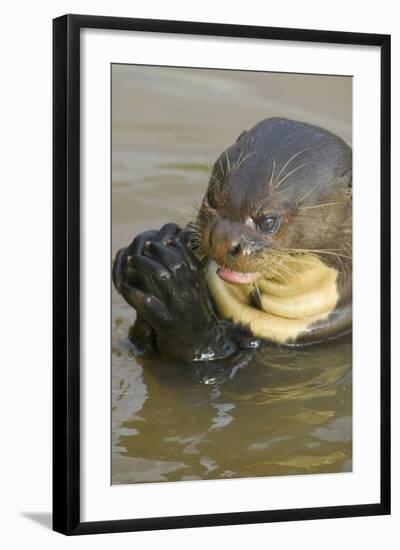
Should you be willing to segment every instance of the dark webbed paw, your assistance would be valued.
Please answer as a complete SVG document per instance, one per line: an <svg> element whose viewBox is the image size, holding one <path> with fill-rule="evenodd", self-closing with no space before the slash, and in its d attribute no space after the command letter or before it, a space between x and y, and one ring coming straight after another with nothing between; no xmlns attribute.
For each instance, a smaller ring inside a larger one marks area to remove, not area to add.
<svg viewBox="0 0 400 550"><path fill-rule="evenodd" d="M143 355L155 350L155 332L153 327L141 313L146 306L146 301L151 303L153 297L145 295L138 284L141 281L135 280L135 274L129 265L131 256L141 255L148 244L154 239L162 243L170 242L181 229L175 224L167 224L160 231L154 230L149 230L142 233L137 236L128 247L120 249L117 254L114 262L112 275L115 288L123 297L128 304L137 310L137 318L129 333L129 337L133 344L138 355Z"/></svg>
<svg viewBox="0 0 400 550"><path fill-rule="evenodd" d="M179 226L172 224L165 224L161 230L149 230L142 233L137 236L128 247L120 249L117 254L114 262L113 271L113 281L117 290L121 292L121 286L123 282L129 282L132 277L132 273L129 273L128 266L128 262L131 257L137 255L141 255L147 246L153 241L165 244L172 241L172 240L181 230Z"/></svg>
<svg viewBox="0 0 400 550"><path fill-rule="evenodd" d="M113 276L115 286L127 302L136 309L139 321L154 330L157 347L165 354L187 360L208 360L227 356L234 351L235 346L223 333L212 315L202 267L184 243L185 232L174 224L167 224L159 232L149 231L138 236L129 247L119 252L115 262ZM131 330L131 338L135 331ZM140 334L146 331L142 329Z"/></svg>

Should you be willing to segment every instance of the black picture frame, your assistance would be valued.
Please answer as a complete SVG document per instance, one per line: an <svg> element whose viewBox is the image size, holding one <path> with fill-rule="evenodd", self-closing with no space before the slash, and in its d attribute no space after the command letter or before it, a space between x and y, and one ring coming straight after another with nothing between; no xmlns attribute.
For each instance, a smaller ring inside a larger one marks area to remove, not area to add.
<svg viewBox="0 0 400 550"><path fill-rule="evenodd" d="M77 15L66 15L53 20L53 187L54 198L53 211L53 273L54 279L53 302L54 306L53 331L53 530L67 535L71 535L255 523L379 515L390 514L390 35L385 35L208 23ZM369 46L379 46L381 53L381 296L381 387L380 391L381 405L381 494L379 502L367 504L265 511L257 511L91 522L81 522L80 517L80 31L85 28L125 30L241 38L251 38Z"/></svg>

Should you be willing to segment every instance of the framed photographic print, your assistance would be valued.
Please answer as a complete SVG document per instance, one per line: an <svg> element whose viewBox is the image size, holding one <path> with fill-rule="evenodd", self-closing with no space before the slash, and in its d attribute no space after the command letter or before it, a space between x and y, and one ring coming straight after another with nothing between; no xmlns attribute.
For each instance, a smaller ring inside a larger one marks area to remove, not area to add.
<svg viewBox="0 0 400 550"><path fill-rule="evenodd" d="M54 21L54 529L67 535L386 514L390 513L390 36L382 35L75 15L66 15Z"/></svg>

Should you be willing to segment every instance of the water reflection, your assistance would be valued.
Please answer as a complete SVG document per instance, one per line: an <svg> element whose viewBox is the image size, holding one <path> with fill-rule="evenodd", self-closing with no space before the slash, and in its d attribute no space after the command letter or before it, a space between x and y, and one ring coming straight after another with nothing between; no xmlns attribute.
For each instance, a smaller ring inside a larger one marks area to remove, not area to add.
<svg viewBox="0 0 400 550"><path fill-rule="evenodd" d="M351 341L347 339L332 344L301 350L276 349L266 346L247 354L239 360L240 365L197 365L195 369L178 363L152 361L139 365L127 347L120 352L119 360L114 363L113 419L114 425L114 483L128 483L148 481L277 475L319 472L347 471L351 465Z"/></svg>

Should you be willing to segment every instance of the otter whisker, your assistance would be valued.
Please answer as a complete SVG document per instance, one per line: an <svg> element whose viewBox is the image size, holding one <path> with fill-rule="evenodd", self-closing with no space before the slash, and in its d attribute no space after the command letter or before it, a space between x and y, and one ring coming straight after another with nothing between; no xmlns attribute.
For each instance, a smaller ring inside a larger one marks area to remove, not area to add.
<svg viewBox="0 0 400 550"><path fill-rule="evenodd" d="M289 279L285 276L283 274L281 269L279 268L283 266L279 266L276 264L275 263L273 267L272 265L269 269L274 274L274 278L279 279L279 278L289 284Z"/></svg>
<svg viewBox="0 0 400 550"><path fill-rule="evenodd" d="M224 175L222 176L225 176L225 172L223 168L222 161L221 163L221 159L220 156L218 160L221 170L222 174Z"/></svg>
<svg viewBox="0 0 400 550"><path fill-rule="evenodd" d="M273 179L275 171L276 164L274 159L273 161L273 167L271 175L269 182L268 187L272 187L271 186Z"/></svg>
<svg viewBox="0 0 400 550"><path fill-rule="evenodd" d="M302 196L298 202L298 206L318 187L319 183L318 181L317 184L315 186L314 185L310 191L308 191L303 197Z"/></svg>
<svg viewBox="0 0 400 550"><path fill-rule="evenodd" d="M336 252L341 250L341 248L334 248L314 249L307 249L297 248L295 249L285 248L280 249L285 251L302 252L312 252L319 251L317 252L323 251Z"/></svg>
<svg viewBox="0 0 400 550"><path fill-rule="evenodd" d="M176 205L175 207L178 213L185 216L188 216L193 214L192 210L187 206L180 205Z"/></svg>
<svg viewBox="0 0 400 550"><path fill-rule="evenodd" d="M191 237L189 241L189 245L191 249L192 248L200 246L201 242L200 240L195 239Z"/></svg>
<svg viewBox="0 0 400 550"><path fill-rule="evenodd" d="M298 266L302 267L304 264L315 265L315 262L305 256L304 253L302 253L297 255L291 254L292 255L286 254L282 254L281 257L285 260L283 261L288 262L294 264L294 266Z"/></svg>
<svg viewBox="0 0 400 550"><path fill-rule="evenodd" d="M227 159L227 165L228 173L232 172L231 171L230 163L228 153L227 155L227 151L225 151L226 161Z"/></svg>
<svg viewBox="0 0 400 550"><path fill-rule="evenodd" d="M194 234L192 234L191 238L193 242L195 242L197 244L201 244L202 242L201 235L196 233Z"/></svg>
<svg viewBox="0 0 400 550"><path fill-rule="evenodd" d="M185 228L185 231L190 237L193 241L200 242L201 238L201 237L200 233L196 230L197 231L190 230L192 229Z"/></svg>
<svg viewBox="0 0 400 550"><path fill-rule="evenodd" d="M204 210L200 210L198 214L198 219L201 225L204 221L207 222L211 216L210 213L203 209Z"/></svg>
<svg viewBox="0 0 400 550"><path fill-rule="evenodd" d="M297 264L302 267L303 265L307 263L312 266L314 262L312 262L302 255L300 258L300 254L297 258L293 257L293 262L295 266L297 262ZM338 268L341 273L346 273L346 268L347 266L343 263L343 259L341 255L337 255L335 256L339 264ZM311 257L318 258L318 254L310 253L308 253L308 255L311 259ZM290 261L290 259L286 257L286 261Z"/></svg>
<svg viewBox="0 0 400 550"><path fill-rule="evenodd" d="M289 159L284 165L281 169L278 175L277 174L277 178L278 180L280 176L288 165L289 165L291 161L301 154L310 149L309 147L299 151L291 157Z"/></svg>
<svg viewBox="0 0 400 550"><path fill-rule="evenodd" d="M298 166L291 171L287 174L277 183L275 187L277 188L291 175L300 169L310 164L309 161Z"/></svg>
<svg viewBox="0 0 400 550"><path fill-rule="evenodd" d="M330 250L321 250L313 249L305 252L301 249L297 249L298 253L295 250L291 251L291 249L286 249L292 257L286 256L285 261L293 261L294 264L298 263L301 266L307 262L311 265L313 263L304 256L304 254L308 255L311 258L319 258L319 254L326 254L335 257L339 263L340 266L339 271L345 274L350 267L348 263L344 264L344 259L352 260L350 259L352 258L343 254L335 253Z"/></svg>
<svg viewBox="0 0 400 550"><path fill-rule="evenodd" d="M273 192L269 195L270 197L271 198L284 193L288 193L289 190L284 188L279 191Z"/></svg>
<svg viewBox="0 0 400 550"><path fill-rule="evenodd" d="M297 275L297 272L285 265L281 263L275 263L276 268L288 274L293 276Z"/></svg>
<svg viewBox="0 0 400 550"><path fill-rule="evenodd" d="M189 232L195 234L199 234L200 230L198 226L195 222L189 222L191 223L187 225L185 229Z"/></svg>
<svg viewBox="0 0 400 550"><path fill-rule="evenodd" d="M283 254L281 254L276 251L273 254L270 259L271 263L269 267L269 271L271 269L275 270L275 274L277 275L281 275L282 277L282 271L292 276L297 274L296 273L296 272L288 267L288 266L282 264L281 259L286 260L288 256ZM290 282L286 279L285 278L286 282Z"/></svg>
<svg viewBox="0 0 400 550"><path fill-rule="evenodd" d="M221 181L213 175L211 175L210 178L210 180L215 181L215 182L219 187L223 187L221 186L223 185Z"/></svg>
<svg viewBox="0 0 400 550"><path fill-rule="evenodd" d="M257 283L258 282L254 282L253 285L255 292L257 295L259 302L260 306L264 305L263 304L263 301L261 293Z"/></svg>
<svg viewBox="0 0 400 550"><path fill-rule="evenodd" d="M201 201L198 200L200 199L194 199L192 202L192 206L198 214L199 210L200 212L201 205Z"/></svg>
<svg viewBox="0 0 400 550"><path fill-rule="evenodd" d="M352 260L352 257L336 252L337 251L342 250L340 249L288 249L281 249L287 252L294 252L292 253L300 252L319 255L317 254L324 254L345 258L351 260Z"/></svg>
<svg viewBox="0 0 400 550"><path fill-rule="evenodd" d="M241 165L242 163L243 165L243 162L251 156L257 153L255 152L251 152L249 153L244 157L243 158L239 163L238 161L237 169L239 169Z"/></svg>
<svg viewBox="0 0 400 550"><path fill-rule="evenodd" d="M199 199L195 199L191 202L190 206L186 204L182 205L177 205L176 207L180 216L179 221L186 223L186 230L189 230L189 226L196 226L196 224L193 220L193 216L199 218L203 213L201 209L202 206Z"/></svg>
<svg viewBox="0 0 400 550"><path fill-rule="evenodd" d="M323 252L338 253L343 249L341 248L333 248L315 249L295 248L297 249L286 248L282 248L281 250L286 252L293 253L304 253Z"/></svg>
<svg viewBox="0 0 400 550"><path fill-rule="evenodd" d="M190 223L193 218L193 209L187 206L183 206L177 205L176 208L179 220L178 219L179 223L184 225L188 223Z"/></svg>
<svg viewBox="0 0 400 550"><path fill-rule="evenodd" d="M240 160L247 146L249 139L248 137L244 144L242 148L238 158L237 160L238 166L239 164L238 168L240 165Z"/></svg>
<svg viewBox="0 0 400 550"><path fill-rule="evenodd" d="M202 240L200 235L194 235L190 237L190 242L191 242L197 245L201 245L202 247Z"/></svg>
<svg viewBox="0 0 400 550"><path fill-rule="evenodd" d="M311 206L306 206L298 208L298 210L313 209L319 208L326 207L334 206L340 204L340 202L333 202L329 203L323 203Z"/></svg>

